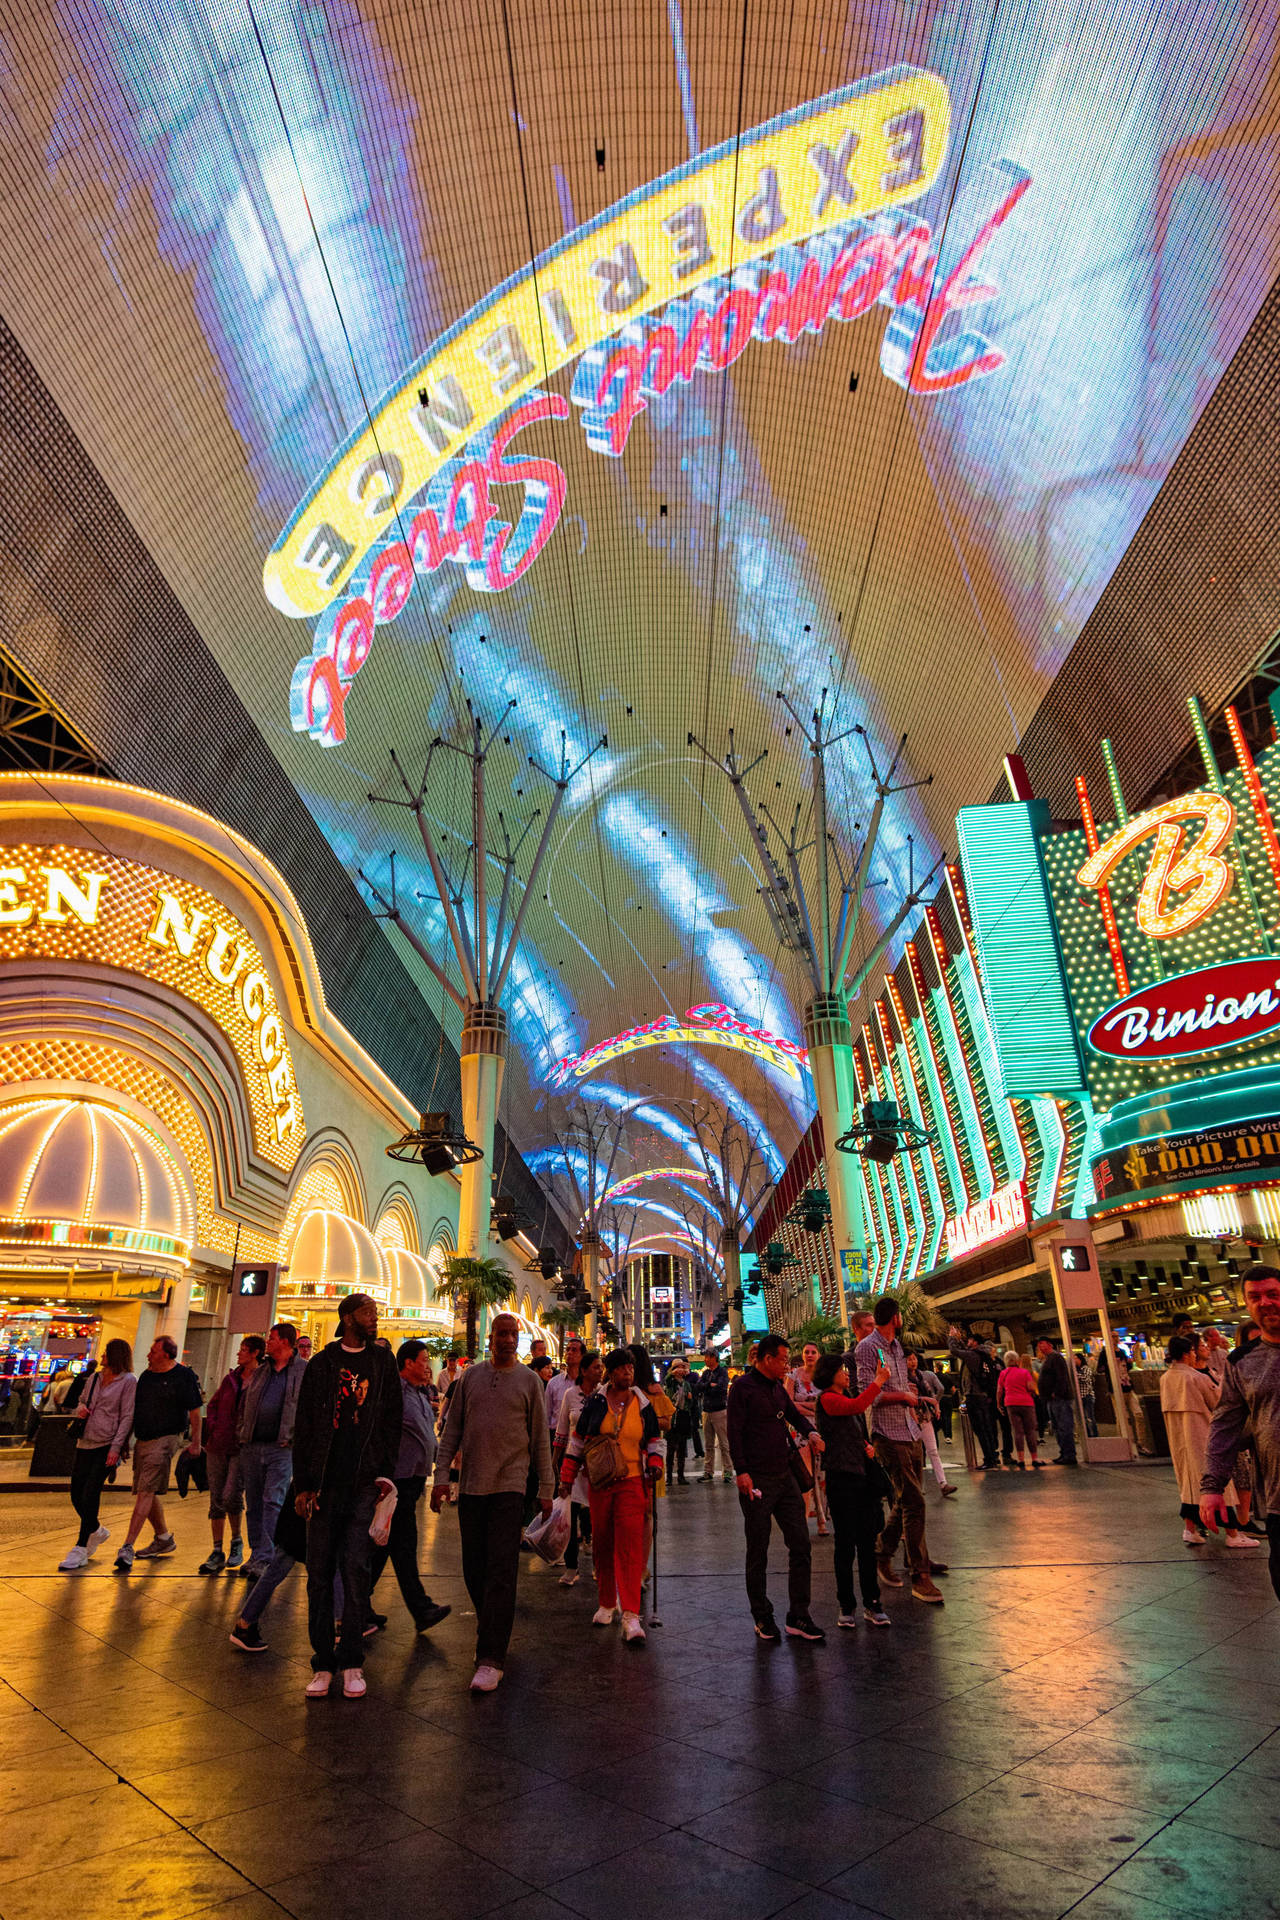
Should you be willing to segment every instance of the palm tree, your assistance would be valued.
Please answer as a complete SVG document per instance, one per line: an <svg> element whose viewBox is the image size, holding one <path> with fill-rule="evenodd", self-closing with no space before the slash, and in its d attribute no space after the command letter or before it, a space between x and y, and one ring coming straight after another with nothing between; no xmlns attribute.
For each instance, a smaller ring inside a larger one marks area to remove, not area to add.
<svg viewBox="0 0 1280 1920"><path fill-rule="evenodd" d="M899 1285L894 1291L899 1304L903 1322L901 1338L904 1349L920 1351L928 1347L945 1346L948 1323L918 1282L910 1281Z"/></svg>
<svg viewBox="0 0 1280 1920"><path fill-rule="evenodd" d="M446 1261L444 1279L439 1289L458 1307L466 1307L466 1350L469 1361L476 1357L478 1317L482 1309L504 1306L513 1294L512 1276L504 1264L495 1257L477 1257L466 1255L450 1255Z"/></svg>
<svg viewBox="0 0 1280 1920"><path fill-rule="evenodd" d="M819 1313L809 1318L787 1336L793 1352L797 1352L806 1344L812 1342L824 1353L844 1353L847 1336L842 1322L835 1316Z"/></svg>
<svg viewBox="0 0 1280 1920"><path fill-rule="evenodd" d="M583 1322L582 1314L574 1305L561 1304L544 1311L542 1315L543 1324L557 1331L559 1357L563 1362L565 1341L569 1332L581 1329Z"/></svg>

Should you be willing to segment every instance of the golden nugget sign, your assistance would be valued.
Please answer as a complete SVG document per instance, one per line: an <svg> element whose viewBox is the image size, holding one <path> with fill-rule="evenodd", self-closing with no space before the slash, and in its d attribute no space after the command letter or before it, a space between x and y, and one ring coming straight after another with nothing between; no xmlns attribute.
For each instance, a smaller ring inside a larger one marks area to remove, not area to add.
<svg viewBox="0 0 1280 1920"><path fill-rule="evenodd" d="M289 617L318 619L311 650L299 660L291 682L292 725L328 747L344 739L346 694L373 646L375 628L398 617L418 577L454 561L476 591L501 591L521 577L549 539L565 502L568 478L555 460L516 455L514 444L528 426L570 419L570 400L538 390L554 373L576 360L571 396L593 451L619 457L638 413L676 382L729 368L754 340L792 342L885 305L891 313L881 350L882 372L916 394L941 394L1000 367L1004 357L975 326L946 323L998 292L975 277L982 251L1030 184L1029 175L1004 160L985 170L986 215L953 246L947 274L928 222L894 212L931 189L944 165L950 129L948 92L940 77L904 65L824 97L730 141L636 192L514 275L438 340L341 450L298 508L264 564L265 595ZM524 503L512 521L501 517L492 489L521 485ZM421 495L424 504L410 521L404 510Z"/></svg>
<svg viewBox="0 0 1280 1920"><path fill-rule="evenodd" d="M245 929L212 897L188 881L95 853L91 867L80 848L17 846L0 850L8 864L0 868L0 960L77 960L121 967L167 984L204 1007L231 1041L244 1075L258 1149L278 1165L292 1165L305 1131L290 1053L272 983L259 951Z"/></svg>

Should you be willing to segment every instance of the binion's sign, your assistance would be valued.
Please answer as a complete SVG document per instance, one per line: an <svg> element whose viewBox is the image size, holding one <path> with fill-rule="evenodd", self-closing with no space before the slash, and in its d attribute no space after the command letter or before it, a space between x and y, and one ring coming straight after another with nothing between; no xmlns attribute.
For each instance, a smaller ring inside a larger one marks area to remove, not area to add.
<svg viewBox="0 0 1280 1920"><path fill-rule="evenodd" d="M949 1260L954 1261L971 1253L981 1246L997 1241L1024 1228L1029 1218L1026 1185L1024 1179L1007 1184L986 1198L975 1202L960 1215L947 1220L944 1230Z"/></svg>
<svg viewBox="0 0 1280 1920"><path fill-rule="evenodd" d="M1089 1045L1096 1053L1124 1059L1153 1060L1195 1056L1246 1043L1280 1027L1280 973L1275 956L1256 956L1196 970L1148 986L1122 999L1095 1020L1086 1037Z"/></svg>
<svg viewBox="0 0 1280 1920"><path fill-rule="evenodd" d="M589 448L610 458L622 455L635 418L675 384L732 367L753 341L791 344L884 306L890 314L879 355L882 373L915 395L940 396L999 369L1005 356L970 318L999 291L981 276L982 255L1030 185L1030 174L1005 159L984 168L972 198L949 214L945 271L941 235L909 208L939 181L950 140L950 101L944 82L929 72L902 65L834 92L726 142L629 196L569 235L491 293L438 339L341 448L300 504L264 563L265 596L287 616L316 620L312 643L292 673L291 725L327 747L346 738L345 700L381 626L398 618L420 577L452 561L476 592L504 591L533 565L559 520L568 490L562 465L516 446L529 427L567 423L576 406ZM541 389L550 376L573 363L570 399ZM515 508L501 504L509 486L523 490Z"/></svg>

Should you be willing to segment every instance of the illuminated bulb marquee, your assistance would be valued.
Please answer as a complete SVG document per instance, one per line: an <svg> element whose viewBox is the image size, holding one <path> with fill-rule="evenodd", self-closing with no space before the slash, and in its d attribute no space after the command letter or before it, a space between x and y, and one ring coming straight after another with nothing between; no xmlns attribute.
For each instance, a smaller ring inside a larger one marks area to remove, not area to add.
<svg viewBox="0 0 1280 1920"><path fill-rule="evenodd" d="M1214 792L1197 792L1162 804L1131 819L1112 834L1082 866L1077 877L1082 887L1103 888L1123 858L1154 836L1155 842L1137 901L1136 916L1140 930L1151 939L1170 939L1189 930L1214 911L1232 888L1233 872L1221 851L1235 833L1236 811L1225 795ZM1187 822L1203 820L1202 832L1192 848L1182 850ZM1170 903L1170 892L1187 896Z"/></svg>
<svg viewBox="0 0 1280 1920"><path fill-rule="evenodd" d="M561 1059L549 1078L558 1088L585 1077L599 1067L645 1047L675 1044L723 1045L765 1060L798 1081L808 1060L807 1050L765 1030L743 1023L728 1007L718 1003L705 1003L688 1009L683 1019L671 1014L603 1040L579 1055ZM638 1180L657 1176L643 1175Z"/></svg>
<svg viewBox="0 0 1280 1920"><path fill-rule="evenodd" d="M375 628L398 617L419 577L453 561L476 592L501 592L521 578L546 546L565 504L569 482L561 464L515 448L528 427L566 423L571 402L538 384L576 360L571 395L591 450L618 458L638 415L676 383L731 367L753 340L791 344L884 306L891 312L879 355L884 375L920 396L945 393L1002 367L1005 355L975 326L955 319L999 292L979 278L983 252L1030 185L1030 176L1005 159L984 170L982 204L945 274L939 271L940 241L920 216L897 212L927 194L942 172L950 134L950 98L939 76L903 65L811 102L713 149L632 195L568 236L490 294L436 341L338 452L297 509L264 564L267 600L290 617L317 620L311 647L297 663L289 689L292 725L327 747L346 738L346 697L373 644ZM501 519L493 488L521 485L524 500L513 520Z"/></svg>
<svg viewBox="0 0 1280 1920"><path fill-rule="evenodd" d="M225 1033L236 1054L244 1080L258 1149L274 1165L292 1167L306 1131L283 1019L262 955L244 927L213 897L186 880L84 848L9 846L0 853L0 961L84 962L121 968L165 984L199 1005Z"/></svg>

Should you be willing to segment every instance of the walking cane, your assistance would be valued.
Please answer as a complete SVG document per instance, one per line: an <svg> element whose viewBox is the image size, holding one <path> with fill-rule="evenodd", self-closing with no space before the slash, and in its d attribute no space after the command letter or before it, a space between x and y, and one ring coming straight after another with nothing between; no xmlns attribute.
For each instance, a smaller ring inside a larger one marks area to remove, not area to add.
<svg viewBox="0 0 1280 1920"><path fill-rule="evenodd" d="M663 1625L657 1610L658 1588L657 1557L657 1490L656 1480L651 1489L652 1524L651 1573L651 1609L648 1623L649 1627L659 1627Z"/></svg>

